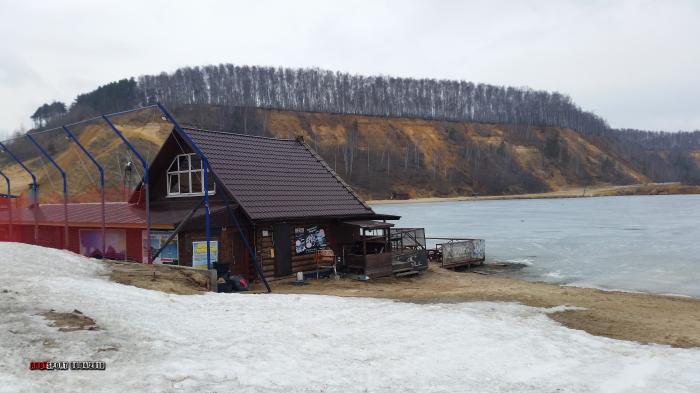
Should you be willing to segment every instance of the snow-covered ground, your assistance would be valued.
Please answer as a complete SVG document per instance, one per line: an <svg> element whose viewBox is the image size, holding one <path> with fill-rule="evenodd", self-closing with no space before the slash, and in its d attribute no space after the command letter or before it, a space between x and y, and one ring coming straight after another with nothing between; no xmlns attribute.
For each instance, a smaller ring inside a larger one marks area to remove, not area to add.
<svg viewBox="0 0 700 393"><path fill-rule="evenodd" d="M171 295L113 283L100 274L106 270L99 263L67 252L19 244L0 243L0 392L101 391L345 392L700 392L700 350L637 344L598 337L560 326L546 316L547 310L501 303L413 304L384 300L290 295L212 294L187 296ZM37 314L52 309L63 313L77 309L95 320L103 330L60 332ZM29 371L30 360L105 360L107 371Z"/></svg>

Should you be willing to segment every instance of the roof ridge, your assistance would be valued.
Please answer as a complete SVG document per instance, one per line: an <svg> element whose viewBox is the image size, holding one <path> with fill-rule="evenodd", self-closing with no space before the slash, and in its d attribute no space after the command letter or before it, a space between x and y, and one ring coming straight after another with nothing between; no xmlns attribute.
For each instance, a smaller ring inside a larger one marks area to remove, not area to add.
<svg viewBox="0 0 700 393"><path fill-rule="evenodd" d="M210 130L196 127L192 126L183 126L183 129L186 130L200 131L205 132L222 134L238 136L261 139L271 140L278 141L295 141L295 138L282 138L261 136L241 133L237 132L233 132L217 130Z"/></svg>
<svg viewBox="0 0 700 393"><path fill-rule="evenodd" d="M304 141L303 137L298 137L295 141L305 148L308 152L312 154L317 161L322 164L323 167L330 172L341 185L361 204L367 209L371 212L374 213L371 207L346 183L312 148Z"/></svg>

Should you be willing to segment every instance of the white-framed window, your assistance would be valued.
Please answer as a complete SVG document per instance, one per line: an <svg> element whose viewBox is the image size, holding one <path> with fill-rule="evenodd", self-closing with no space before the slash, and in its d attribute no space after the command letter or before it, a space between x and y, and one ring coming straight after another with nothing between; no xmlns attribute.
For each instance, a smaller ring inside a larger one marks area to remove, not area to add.
<svg viewBox="0 0 700 393"><path fill-rule="evenodd" d="M167 171L167 194L169 197L182 196L204 195L203 180L203 172L201 159L196 153L186 154L177 155L173 160ZM215 193L215 183L210 171L208 174L209 192L210 195Z"/></svg>
<svg viewBox="0 0 700 393"><path fill-rule="evenodd" d="M374 237L384 236L385 234L385 229L381 228L369 229L364 228L360 228L360 232L361 236Z"/></svg>

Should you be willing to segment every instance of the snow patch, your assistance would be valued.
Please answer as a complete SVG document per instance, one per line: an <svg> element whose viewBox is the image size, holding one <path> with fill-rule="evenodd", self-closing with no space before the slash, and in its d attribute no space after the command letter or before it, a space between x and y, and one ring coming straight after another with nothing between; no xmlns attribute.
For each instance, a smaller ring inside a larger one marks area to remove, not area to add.
<svg viewBox="0 0 700 393"><path fill-rule="evenodd" d="M507 259L508 264L509 263L516 264L528 266L533 266L534 264L534 260L529 258L514 258L512 259Z"/></svg>
<svg viewBox="0 0 700 393"><path fill-rule="evenodd" d="M551 271L553 272L548 272L543 274L543 277L545 277L549 279L560 280L564 279L564 277L561 273L560 271Z"/></svg>
<svg viewBox="0 0 700 393"><path fill-rule="evenodd" d="M172 295L114 283L104 278L105 268L99 263L67 252L20 244L0 242L0 391L139 391L202 392L207 391L270 392L535 392L550 391L573 392L700 392L700 350L645 345L592 336L584 332L568 329L549 319L546 314L563 308L540 309L509 303L412 304L387 300L306 295L238 294ZM51 309L64 313L77 309L95 320L103 330L63 332L49 326L37 313ZM29 360L103 360L108 365L105 372L37 372L28 370Z"/></svg>
<svg viewBox="0 0 700 393"><path fill-rule="evenodd" d="M584 307L575 306L563 305L558 305L560 306L556 306L547 308L543 308L542 311L543 312L547 314L551 314L563 312L568 311L584 311L588 309Z"/></svg>

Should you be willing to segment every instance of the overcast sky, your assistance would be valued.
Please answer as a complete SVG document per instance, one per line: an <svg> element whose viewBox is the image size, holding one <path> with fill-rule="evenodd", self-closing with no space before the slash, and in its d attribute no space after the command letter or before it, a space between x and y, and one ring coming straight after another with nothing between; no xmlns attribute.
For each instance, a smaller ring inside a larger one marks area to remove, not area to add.
<svg viewBox="0 0 700 393"><path fill-rule="evenodd" d="M672 130L700 128L700 0L676 1L355 1L139 1L21 1L0 0L0 134L5 134L21 126L32 126L28 116L42 103L57 99L69 104L77 94L121 78L174 70L178 67L222 63L300 67L313 66L352 73L459 79L501 85L524 86L568 93L581 107L605 117L613 127Z"/></svg>

